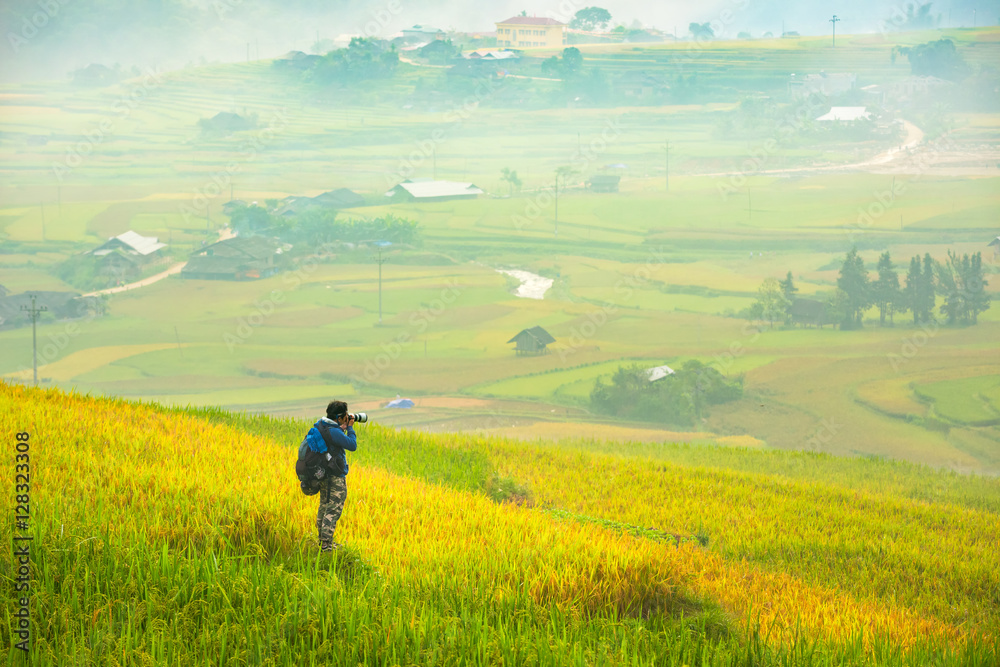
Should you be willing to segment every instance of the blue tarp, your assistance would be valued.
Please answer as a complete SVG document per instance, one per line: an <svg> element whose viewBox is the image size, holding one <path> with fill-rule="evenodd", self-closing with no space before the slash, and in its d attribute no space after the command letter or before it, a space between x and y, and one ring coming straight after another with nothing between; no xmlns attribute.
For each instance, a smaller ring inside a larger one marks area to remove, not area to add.
<svg viewBox="0 0 1000 667"><path fill-rule="evenodd" d="M410 408L414 407L414 402L407 398L398 398L389 402L386 406L388 408Z"/></svg>

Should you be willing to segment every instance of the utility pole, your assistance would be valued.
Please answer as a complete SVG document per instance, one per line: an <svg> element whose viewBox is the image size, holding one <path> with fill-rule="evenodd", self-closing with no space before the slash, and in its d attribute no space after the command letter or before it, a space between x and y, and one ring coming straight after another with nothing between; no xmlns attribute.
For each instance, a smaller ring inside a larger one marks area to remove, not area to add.
<svg viewBox="0 0 1000 667"><path fill-rule="evenodd" d="M46 306L36 307L36 294L31 295L31 307L22 305L20 309L30 314L32 325L33 359L33 377L34 387L38 385L37 362L37 347L36 324L39 314L48 310Z"/></svg>
<svg viewBox="0 0 1000 667"><path fill-rule="evenodd" d="M836 23L842 20L838 18L837 15L833 15L833 17L829 20L831 23L833 28L832 39L832 47L836 48L835 47L835 43Z"/></svg>
<svg viewBox="0 0 1000 667"><path fill-rule="evenodd" d="M669 153L670 149L669 140L665 141L665 181L666 191L669 192Z"/></svg>
<svg viewBox="0 0 1000 667"><path fill-rule="evenodd" d="M380 326L383 320L382 313L382 265L389 259L387 258L383 259L382 252L383 244L387 244L387 242L378 242L377 246L378 248L378 257L376 261L378 268L378 303L379 317L378 322Z"/></svg>
<svg viewBox="0 0 1000 667"><path fill-rule="evenodd" d="M554 236L557 237L558 235L558 212L559 190L559 175L557 171L555 181L555 205Z"/></svg>

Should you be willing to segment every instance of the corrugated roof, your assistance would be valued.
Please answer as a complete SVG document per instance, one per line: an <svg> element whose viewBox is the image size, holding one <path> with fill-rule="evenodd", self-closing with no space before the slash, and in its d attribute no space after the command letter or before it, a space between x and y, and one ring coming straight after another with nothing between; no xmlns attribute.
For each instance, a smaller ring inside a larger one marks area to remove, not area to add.
<svg viewBox="0 0 1000 667"><path fill-rule="evenodd" d="M498 25L503 24L534 25L565 25L565 24L554 19L546 17L534 17L516 16L504 21L498 22Z"/></svg>
<svg viewBox="0 0 1000 667"><path fill-rule="evenodd" d="M145 237L133 231L130 230L115 237L142 255L148 255L167 246L163 243L159 243L157 237Z"/></svg>
<svg viewBox="0 0 1000 667"><path fill-rule="evenodd" d="M652 382L663 378L669 375L675 374L675 371L668 366L664 365L662 366L654 367L646 370L649 381Z"/></svg>
<svg viewBox="0 0 1000 667"><path fill-rule="evenodd" d="M555 339L545 330L541 326L536 326L529 329L523 330L509 340L508 343L515 342L524 335L534 339L544 346L555 341Z"/></svg>
<svg viewBox="0 0 1000 667"><path fill-rule="evenodd" d="M866 111L866 107L832 107L830 112L821 116L816 119L818 121L852 121L862 119L866 119L870 117L870 113Z"/></svg>
<svg viewBox="0 0 1000 667"><path fill-rule="evenodd" d="M466 182L438 181L429 181L407 182L400 183L397 187L402 188L415 198L430 198L456 196L478 195L483 194L483 190L471 183ZM390 196L395 188L386 194Z"/></svg>

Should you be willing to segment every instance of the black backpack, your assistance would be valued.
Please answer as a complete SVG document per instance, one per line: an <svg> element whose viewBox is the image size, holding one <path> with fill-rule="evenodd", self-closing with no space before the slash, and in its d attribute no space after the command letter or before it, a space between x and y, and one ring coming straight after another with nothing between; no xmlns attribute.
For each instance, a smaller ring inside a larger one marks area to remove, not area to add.
<svg viewBox="0 0 1000 667"><path fill-rule="evenodd" d="M327 461L326 454L313 451L307 444L307 438L304 438L299 447L295 470L303 493L308 496L314 495L320 491L323 485L331 475L343 476L343 471L338 457L332 457ZM329 431L329 426L321 422L316 426L327 445L328 452L332 455L339 446L334 443Z"/></svg>

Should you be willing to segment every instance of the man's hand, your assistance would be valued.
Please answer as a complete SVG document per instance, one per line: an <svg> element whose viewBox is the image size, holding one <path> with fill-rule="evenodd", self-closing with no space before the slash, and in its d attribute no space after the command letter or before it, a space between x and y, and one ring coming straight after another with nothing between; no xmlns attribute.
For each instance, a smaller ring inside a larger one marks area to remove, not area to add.
<svg viewBox="0 0 1000 667"><path fill-rule="evenodd" d="M346 424L346 428L350 428L354 425L353 424L355 421L353 414L348 414L347 417Z"/></svg>

